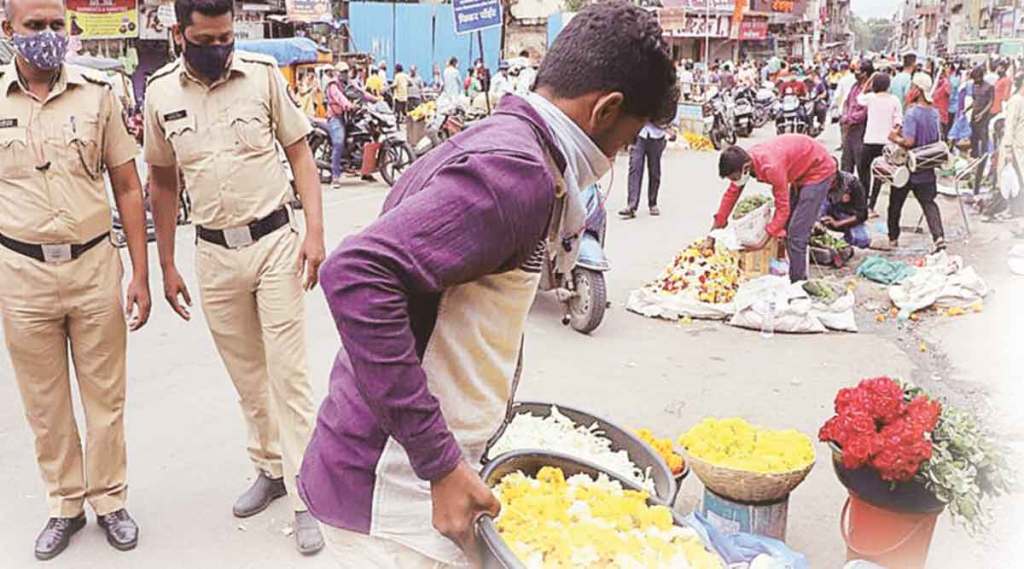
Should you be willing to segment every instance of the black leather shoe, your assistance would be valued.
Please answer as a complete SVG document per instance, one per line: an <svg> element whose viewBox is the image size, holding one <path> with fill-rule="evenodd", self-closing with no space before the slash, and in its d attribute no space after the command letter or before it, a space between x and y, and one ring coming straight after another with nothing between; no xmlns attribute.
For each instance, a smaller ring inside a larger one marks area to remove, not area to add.
<svg viewBox="0 0 1024 569"><path fill-rule="evenodd" d="M86 525L86 517L84 513L74 518L50 518L35 542L35 557L40 560L48 560L54 558L66 549L72 536Z"/></svg>
<svg viewBox="0 0 1024 569"><path fill-rule="evenodd" d="M240 496L233 507L233 513L235 517L244 518L252 516L265 510L272 501L286 495L286 490L283 478L272 479L261 471L250 489Z"/></svg>
<svg viewBox="0 0 1024 569"><path fill-rule="evenodd" d="M121 509L116 511L102 516L98 516L97 520L99 525L103 528L106 534L108 543L113 547L121 551L127 551L135 548L138 542L139 532L138 526L125 509Z"/></svg>

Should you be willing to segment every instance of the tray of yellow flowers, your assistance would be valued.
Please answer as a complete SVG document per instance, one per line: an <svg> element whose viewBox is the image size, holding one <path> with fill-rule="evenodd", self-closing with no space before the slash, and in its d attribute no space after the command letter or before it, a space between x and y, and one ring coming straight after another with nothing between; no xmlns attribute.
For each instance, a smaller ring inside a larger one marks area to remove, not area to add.
<svg viewBox="0 0 1024 569"><path fill-rule="evenodd" d="M525 450L504 454L488 464L480 474L501 502L501 511L497 518L483 517L476 526L482 545L481 555L485 569L542 569L552 567L575 569L632 567L686 567L694 569L726 569L718 553L702 540L701 536L668 507L651 498L650 494L629 480L592 464L562 454Z"/></svg>
<svg viewBox="0 0 1024 569"><path fill-rule="evenodd" d="M752 425L742 418L706 418L680 437L679 444L685 449L686 459L695 474L708 489L720 495L737 501L751 503L775 501L786 496L803 481L814 465L815 453L811 439L806 435L793 429L771 430Z"/></svg>

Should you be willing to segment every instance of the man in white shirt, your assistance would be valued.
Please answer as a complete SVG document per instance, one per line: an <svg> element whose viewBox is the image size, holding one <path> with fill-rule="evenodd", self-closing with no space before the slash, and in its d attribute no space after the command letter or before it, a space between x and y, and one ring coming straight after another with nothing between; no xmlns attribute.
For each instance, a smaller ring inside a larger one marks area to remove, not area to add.
<svg viewBox="0 0 1024 569"><path fill-rule="evenodd" d="M648 172L648 203L650 215L655 216L661 215L657 204L657 200L661 177L661 158L667 144L666 135L664 130L648 122L640 132L630 152L630 157L628 177L628 202L627 207L619 212L620 217L624 219L634 219L639 205L644 166L645 160Z"/></svg>
<svg viewBox="0 0 1024 569"><path fill-rule="evenodd" d="M519 55L520 60L526 63L520 71L517 79L515 92L523 97L531 91L537 75L536 69L534 67L532 58L528 50L523 50Z"/></svg>
<svg viewBox="0 0 1024 569"><path fill-rule="evenodd" d="M837 82L830 111L836 116L841 115L843 109L847 98L856 82L856 78L854 74L851 70L851 63L843 62L841 70L840 77Z"/></svg>
<svg viewBox="0 0 1024 569"><path fill-rule="evenodd" d="M499 64L497 74L491 79L490 93L490 97L500 100L504 95L515 91L515 87L508 75L509 63L503 59Z"/></svg>
<svg viewBox="0 0 1024 569"><path fill-rule="evenodd" d="M443 95L456 101L463 93L462 83L460 73L458 69L458 58L452 57L449 61L447 66L444 71L443 78Z"/></svg>

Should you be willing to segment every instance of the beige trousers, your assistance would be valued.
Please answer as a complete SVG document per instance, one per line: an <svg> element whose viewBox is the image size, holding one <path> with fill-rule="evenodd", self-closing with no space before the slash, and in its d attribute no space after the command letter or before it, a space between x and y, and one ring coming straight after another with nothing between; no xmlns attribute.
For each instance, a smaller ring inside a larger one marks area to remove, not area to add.
<svg viewBox="0 0 1024 569"><path fill-rule="evenodd" d="M336 566L342 569L362 569L371 567L375 569L445 569L459 567L440 562L396 542L329 526L325 524L322 527L327 544L336 562Z"/></svg>
<svg viewBox="0 0 1024 569"><path fill-rule="evenodd" d="M126 379L125 357L127 328L124 317L121 290L123 268L119 254L109 242L102 242L77 259L61 264L46 264L0 247L0 298L5 338L30 427L34 432L37 461L45 483L50 517L75 517L82 513L86 500L99 516L124 508L127 493L125 441L123 419ZM75 370L86 421L85 456L74 415L69 373L69 351Z"/></svg>
<svg viewBox="0 0 1024 569"><path fill-rule="evenodd" d="M314 410L307 372L304 321L304 302L298 266L300 238L287 226L247 247L233 250L199 240L197 247L197 271L204 313L218 350L237 391L248 429L248 455L257 468L275 479L283 476L294 511L307 510L296 490L295 479L312 430Z"/></svg>

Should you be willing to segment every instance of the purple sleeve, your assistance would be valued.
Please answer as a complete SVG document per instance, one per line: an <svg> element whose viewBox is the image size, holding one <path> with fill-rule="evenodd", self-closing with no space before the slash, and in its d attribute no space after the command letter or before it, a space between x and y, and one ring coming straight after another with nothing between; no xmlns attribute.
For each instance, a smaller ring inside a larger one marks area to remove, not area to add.
<svg viewBox="0 0 1024 569"><path fill-rule="evenodd" d="M439 293L444 289L510 268L528 257L545 231L554 200L553 181L545 165L519 155L484 154L465 157L441 169L422 190L402 201L363 231L346 239L329 257L321 270L321 283L342 342L352 364L356 386L374 414L381 428L403 446L418 477L434 481L452 471L461 459L461 451L446 424L437 399L429 392L426 375L419 361L409 316L409 300L412 295Z"/></svg>

